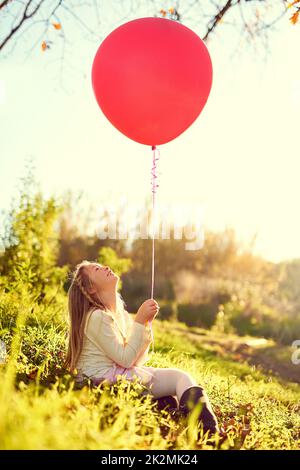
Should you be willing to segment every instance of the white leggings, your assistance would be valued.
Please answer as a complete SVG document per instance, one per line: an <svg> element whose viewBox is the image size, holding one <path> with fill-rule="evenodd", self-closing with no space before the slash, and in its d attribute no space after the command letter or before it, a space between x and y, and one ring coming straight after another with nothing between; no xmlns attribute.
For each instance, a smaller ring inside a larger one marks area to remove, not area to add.
<svg viewBox="0 0 300 470"><path fill-rule="evenodd" d="M143 366L143 369L146 369L154 375L153 380L149 387L149 391L153 394L154 398L158 398L169 395L176 396L179 401L183 393L188 387L193 386L198 384L194 378L188 373L180 369L174 368L160 368Z"/></svg>

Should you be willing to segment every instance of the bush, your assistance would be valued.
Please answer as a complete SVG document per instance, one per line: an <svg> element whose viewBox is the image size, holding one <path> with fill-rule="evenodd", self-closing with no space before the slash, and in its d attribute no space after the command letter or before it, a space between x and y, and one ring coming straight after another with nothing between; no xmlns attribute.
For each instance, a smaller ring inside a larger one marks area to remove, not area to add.
<svg viewBox="0 0 300 470"><path fill-rule="evenodd" d="M250 301L247 302L235 299L225 304L223 308L225 323L232 326L238 335L246 335L259 336L272 339L283 344L291 344L293 340L300 336L300 320L297 318L291 318L286 315L282 315L276 310L270 307L260 303L254 303Z"/></svg>
<svg viewBox="0 0 300 470"><path fill-rule="evenodd" d="M187 303L178 305L178 312L177 316L179 321L185 322L188 326L197 326L199 327L210 328L215 322L218 310L218 306L216 302L208 302L210 303L195 304Z"/></svg>
<svg viewBox="0 0 300 470"><path fill-rule="evenodd" d="M278 320L272 323L272 337L278 342L284 345L290 345L295 340L300 339L300 321L299 317L297 318L292 318L285 316Z"/></svg>
<svg viewBox="0 0 300 470"><path fill-rule="evenodd" d="M128 272L123 275L122 295L128 307L127 310L132 313L137 311L140 306L145 300L150 298L151 279L140 272L135 270ZM172 282L170 280L166 280L159 276L156 276L155 280L154 299L158 301L161 306L168 301L174 301L174 291Z"/></svg>
<svg viewBox="0 0 300 470"><path fill-rule="evenodd" d="M176 321L177 319L177 303L175 302L168 302L158 301L160 308L159 313L157 317L158 319L165 320Z"/></svg>
<svg viewBox="0 0 300 470"><path fill-rule="evenodd" d="M113 248L109 247L103 247L99 249L98 262L104 265L108 265L120 278L118 284L118 290L122 290L122 283L121 276L130 270L132 266L132 260L129 258L119 258L116 252Z"/></svg>
<svg viewBox="0 0 300 470"><path fill-rule="evenodd" d="M22 290L25 283L30 292L36 296L36 301L43 301L49 288L62 287L67 271L67 267L57 267L56 262L58 251L58 236L55 226L59 214L63 211L63 207L55 197L45 198L38 186L30 170L24 179L18 201L14 203L4 222L4 235L1 235L1 244L4 249L0 256L0 274L5 277L5 291L12 289L16 291L21 286L20 296L22 297Z"/></svg>

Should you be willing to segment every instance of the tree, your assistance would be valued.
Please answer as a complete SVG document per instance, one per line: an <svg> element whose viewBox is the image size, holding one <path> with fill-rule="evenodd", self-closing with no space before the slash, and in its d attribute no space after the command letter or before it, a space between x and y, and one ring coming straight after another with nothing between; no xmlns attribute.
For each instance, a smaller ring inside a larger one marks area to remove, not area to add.
<svg viewBox="0 0 300 470"><path fill-rule="evenodd" d="M290 20L292 24L296 24L299 20L300 8L300 0L293 0L292 2L288 1L287 2L287 8L293 8L292 15L290 18Z"/></svg>
<svg viewBox="0 0 300 470"><path fill-rule="evenodd" d="M63 194L62 198L64 210L61 213L58 219L58 229L59 251L57 262L58 266L63 266L67 264L72 268L84 259L91 260L96 260L102 247L109 246L121 256L125 255L126 247L126 240L115 238L104 238L100 236L102 232L99 226L104 227L109 226L114 224L114 216L111 212L109 199L107 193L102 201L97 206L87 198L83 191L77 192L69 190ZM122 208L118 208L118 213L115 221L119 221Z"/></svg>
<svg viewBox="0 0 300 470"><path fill-rule="evenodd" d="M72 1L60 0L0 0L0 51L6 50L9 54L17 44L21 44L24 40L24 35L34 42L28 52L30 53L38 47L44 52L57 46L61 40L61 60L65 61L65 52L68 46L72 46L73 38L70 31L74 31L78 37L79 29L85 34L84 39L100 42L104 39L104 32L101 28L105 9L112 8L111 16L116 15L115 2L96 0L84 3L76 0ZM136 17L137 11L143 16L153 16L166 18L192 25L194 29L205 42L218 30L223 31L227 28L232 27L239 32L240 39L245 39L245 44L259 39L259 43L266 42L270 30L286 13L291 6L298 8L298 1L290 2L283 0L219 0L174 1L175 5L167 10L161 8L161 2L147 2L146 7L143 1L118 1L118 22L124 22ZM298 9L294 16L294 24L298 19Z"/></svg>
<svg viewBox="0 0 300 470"><path fill-rule="evenodd" d="M120 278L122 274L130 270L132 266L132 260L128 258L119 258L116 252L112 248L108 247L102 247L99 251L98 262L104 265L108 265ZM121 290L122 286L121 278L118 283L118 290Z"/></svg>
<svg viewBox="0 0 300 470"><path fill-rule="evenodd" d="M6 289L17 289L20 282L27 285L31 292L37 295L37 300L43 299L48 289L61 284L66 274L66 267L62 268L56 267L56 260L58 252L58 237L54 225L59 214L63 209L53 197L45 199L37 187L31 167L23 179L23 185L20 191L19 201L13 205L6 219L4 235L0 236L4 250L0 257L0 272L5 280Z"/></svg>

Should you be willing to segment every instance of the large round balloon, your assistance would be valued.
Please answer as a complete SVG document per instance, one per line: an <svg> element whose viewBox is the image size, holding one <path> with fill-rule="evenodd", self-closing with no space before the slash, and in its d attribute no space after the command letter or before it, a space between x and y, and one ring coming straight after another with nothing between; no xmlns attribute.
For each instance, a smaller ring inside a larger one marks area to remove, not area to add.
<svg viewBox="0 0 300 470"><path fill-rule="evenodd" d="M164 18L146 17L130 21L116 28L103 40L94 58L92 69L92 83L97 102L105 116L118 130L134 141L147 145L165 144L180 135L194 122L201 112L208 98L212 83L212 65L209 53L204 43L197 34L177 21Z"/></svg>

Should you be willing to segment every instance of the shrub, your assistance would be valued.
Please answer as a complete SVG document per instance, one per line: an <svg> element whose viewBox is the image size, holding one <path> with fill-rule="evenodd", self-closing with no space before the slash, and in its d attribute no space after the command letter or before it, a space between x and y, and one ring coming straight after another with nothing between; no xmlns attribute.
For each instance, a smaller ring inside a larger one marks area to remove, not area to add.
<svg viewBox="0 0 300 470"><path fill-rule="evenodd" d="M218 305L214 302L208 302L210 303L195 304L187 303L178 305L178 321L181 321L185 323L189 326L196 326L200 327L209 328L214 324L218 310Z"/></svg>
<svg viewBox="0 0 300 470"><path fill-rule="evenodd" d="M165 320L176 321L177 319L177 303L175 302L168 302L158 301L160 308L159 313L157 317L158 319Z"/></svg>
<svg viewBox="0 0 300 470"><path fill-rule="evenodd" d="M44 198L30 169L21 188L18 202L14 204L4 223L5 229L1 240L4 250L0 257L0 274L5 277L5 291L12 288L16 291L19 286L27 285L30 292L37 296L35 301L42 301L48 289L57 286L62 286L68 267L57 267L56 262L58 251L58 235L55 229L55 223L63 208L54 197Z"/></svg>
<svg viewBox="0 0 300 470"><path fill-rule="evenodd" d="M151 278L133 269L130 273L126 273L123 278L122 294L130 312L136 312L140 306L145 300L150 298ZM174 291L172 282L156 275L155 280L154 298L159 302L160 306L164 304L174 300Z"/></svg>

